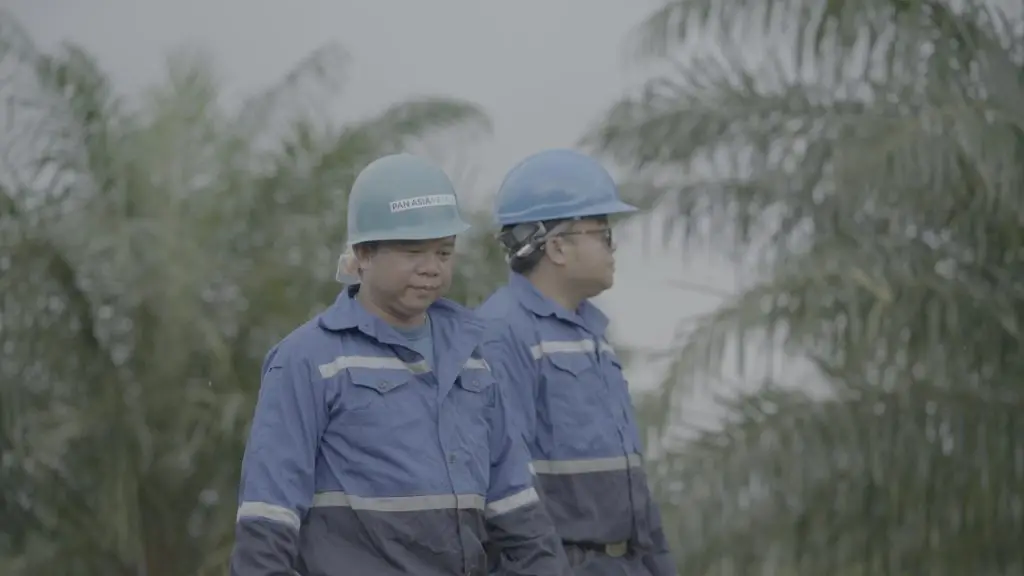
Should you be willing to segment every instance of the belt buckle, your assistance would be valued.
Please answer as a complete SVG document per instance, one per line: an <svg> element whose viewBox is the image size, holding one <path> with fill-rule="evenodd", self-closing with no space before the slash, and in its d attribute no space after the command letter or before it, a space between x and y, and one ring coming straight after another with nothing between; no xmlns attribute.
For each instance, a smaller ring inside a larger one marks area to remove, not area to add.
<svg viewBox="0 0 1024 576"><path fill-rule="evenodd" d="M621 541L619 542L609 543L604 546L604 551L607 556L615 558L625 556L628 549L628 541Z"/></svg>

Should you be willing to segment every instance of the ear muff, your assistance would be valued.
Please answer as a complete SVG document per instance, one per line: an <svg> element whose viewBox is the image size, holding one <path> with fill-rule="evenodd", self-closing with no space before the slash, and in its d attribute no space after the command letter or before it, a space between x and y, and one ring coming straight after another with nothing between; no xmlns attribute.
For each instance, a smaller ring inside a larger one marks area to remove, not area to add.
<svg viewBox="0 0 1024 576"><path fill-rule="evenodd" d="M351 245L349 245L339 258L335 279L342 284L354 284L359 282L359 264Z"/></svg>
<svg viewBox="0 0 1024 576"><path fill-rule="evenodd" d="M504 230L498 238L506 250L506 260L510 262L515 260L538 259L543 251L545 242L562 231L570 225L570 221L562 221L560 222L534 222L518 224Z"/></svg>
<svg viewBox="0 0 1024 576"><path fill-rule="evenodd" d="M525 258L542 248L547 232L546 226L542 223L526 223L515 225L501 234L499 238L506 250L508 259L520 259Z"/></svg>

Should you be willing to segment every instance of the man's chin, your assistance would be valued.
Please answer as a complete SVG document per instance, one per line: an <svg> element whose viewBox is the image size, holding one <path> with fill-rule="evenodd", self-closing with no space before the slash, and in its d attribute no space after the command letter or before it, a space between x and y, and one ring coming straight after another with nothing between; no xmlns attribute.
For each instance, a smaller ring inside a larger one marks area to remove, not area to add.
<svg viewBox="0 0 1024 576"><path fill-rule="evenodd" d="M441 297L439 291L433 290L417 290L413 289L408 291L401 300L404 307L411 311L423 312Z"/></svg>

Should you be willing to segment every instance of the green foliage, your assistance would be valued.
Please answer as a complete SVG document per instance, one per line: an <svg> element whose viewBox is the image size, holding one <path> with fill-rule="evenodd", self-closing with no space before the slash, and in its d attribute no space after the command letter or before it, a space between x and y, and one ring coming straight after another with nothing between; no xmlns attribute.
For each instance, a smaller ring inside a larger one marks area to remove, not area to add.
<svg viewBox="0 0 1024 576"><path fill-rule="evenodd" d="M448 134L489 132L488 116L474 104L447 98L427 97L392 104L373 117L339 127L325 113L324 103L336 95L347 57L337 46L325 46L298 64L294 70L236 110L221 105L218 82L204 54L180 52L168 60L166 80L137 99L120 95L91 55L72 45L52 55L39 51L6 13L0 35L6 129L0 143L0 418L0 512L4 519L0 543L0 573L12 575L62 574L72 576L223 574L232 541L240 460L265 352L274 342L331 302L340 287L333 281L336 260L344 242L346 193L357 172L372 159ZM471 237L464 247L468 264L455 280L455 296L472 300L504 278L483 253L494 243Z"/></svg>
<svg viewBox="0 0 1024 576"><path fill-rule="evenodd" d="M801 574L1017 574L1024 570L1018 544L1024 532L1024 419L1024 363L1021 358L1024 311L1024 99L1024 20L988 2L961 8L939 0L843 2L797 0L768 2L671 0L639 28L636 42L644 56L672 54L677 43L706 37L755 39L778 61L766 64L734 52L679 61L677 68L614 106L585 142L635 171L636 201L653 206L685 244L709 229L714 240L760 265L758 281L686 332L667 383L644 408L664 438L670 437L689 391L716 374L731 343L772 341L815 364L824 393L800 391L787 375L774 375L762 390L725 401L726 417L719 428L700 432L692 442L660 445L665 454L653 471L683 574L766 574L785 569Z"/></svg>

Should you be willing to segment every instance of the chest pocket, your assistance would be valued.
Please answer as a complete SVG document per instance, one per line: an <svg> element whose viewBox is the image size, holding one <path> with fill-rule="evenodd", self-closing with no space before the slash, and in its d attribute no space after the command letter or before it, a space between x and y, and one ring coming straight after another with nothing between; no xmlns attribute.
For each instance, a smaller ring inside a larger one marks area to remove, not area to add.
<svg viewBox="0 0 1024 576"><path fill-rule="evenodd" d="M344 395L341 417L342 424L351 424L372 429L386 429L393 430L423 417L426 413L426 405L422 402L415 377L411 372L399 370L385 370L361 368L347 369L350 385Z"/></svg>
<svg viewBox="0 0 1024 576"><path fill-rule="evenodd" d="M466 466L480 490L486 490L489 481L491 428L490 419L495 408L494 393L495 380L488 370L481 369L463 370L449 396L451 405L455 413L455 426L458 433L460 449L463 453L462 464Z"/></svg>
<svg viewBox="0 0 1024 576"><path fill-rule="evenodd" d="M609 385L612 389L612 394L618 401L613 410L618 411L615 415L620 422L627 435L629 447L636 452L642 452L639 433L636 423L635 412L627 381L624 374L621 362L614 355L609 358L612 369L607 375Z"/></svg>
<svg viewBox="0 0 1024 576"><path fill-rule="evenodd" d="M578 353L548 354L543 376L548 412L547 417L554 427L586 427L602 417L599 407L601 406L600 398L607 392L599 370L589 355Z"/></svg>
<svg viewBox="0 0 1024 576"><path fill-rule="evenodd" d="M466 370L459 376L451 394L452 405L458 416L458 421L470 424L473 429L486 430L489 411L495 406L493 388L495 380L488 370Z"/></svg>

